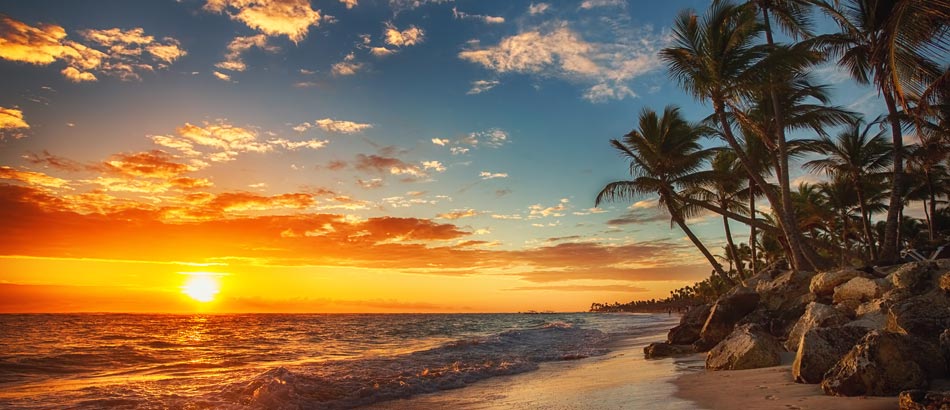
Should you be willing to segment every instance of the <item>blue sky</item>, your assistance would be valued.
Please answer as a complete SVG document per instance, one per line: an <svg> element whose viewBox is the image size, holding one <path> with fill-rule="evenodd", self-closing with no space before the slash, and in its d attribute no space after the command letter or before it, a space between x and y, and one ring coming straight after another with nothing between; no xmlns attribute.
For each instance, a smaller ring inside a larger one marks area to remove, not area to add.
<svg viewBox="0 0 950 410"><path fill-rule="evenodd" d="M684 8L704 9L707 1L629 2L610 0L526 2L518 1L355 1L257 0L178 1L0 2L4 17L0 40L0 108L14 119L4 123L0 157L5 183L64 200L40 211L114 216L130 210L148 211L163 224L201 223L200 208L236 192L245 200L214 217L226 220L266 216L332 214L344 219L403 218L456 227L467 234L451 240L401 239L427 249L454 246L515 256L533 252L570 253L564 245L619 254L602 265L613 274L596 274L596 260L555 266L533 261L487 266L474 273L506 278L506 286L556 282L560 288L533 289L539 299L607 300L662 296L668 290L701 278L709 271L701 258L651 203L614 204L592 211L594 197L605 183L625 177L626 166L607 143L634 128L639 110L678 104L689 119L700 120L710 112L671 82L656 53L668 43L671 20ZM875 116L883 107L872 90L854 85L831 64L816 71L816 77L835 86L835 103ZM5 250L3 254L84 257L75 236L55 250ZM721 223L714 217L693 221L700 236L718 250L722 243ZM457 269L399 269L399 273L426 270L412 280L426 281L427 275L454 275ZM523 272L555 268L568 273L541 280ZM630 211L642 221L617 224ZM202 259L216 261L229 256L211 252ZM119 248L111 258L134 259ZM665 278L649 268L679 272ZM78 52L88 47L97 50L94 58ZM2 278L11 283L50 281ZM169 185L168 178L188 178Z"/></svg>

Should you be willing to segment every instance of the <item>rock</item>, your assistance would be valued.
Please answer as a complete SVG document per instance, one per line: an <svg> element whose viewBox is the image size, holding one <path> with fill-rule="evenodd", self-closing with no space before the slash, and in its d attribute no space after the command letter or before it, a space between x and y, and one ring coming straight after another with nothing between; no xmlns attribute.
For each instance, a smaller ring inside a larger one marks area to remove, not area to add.
<svg viewBox="0 0 950 410"><path fill-rule="evenodd" d="M680 324L669 330L667 342L670 344L691 344L699 339L700 333L711 310L711 305L707 304L692 307L681 319Z"/></svg>
<svg viewBox="0 0 950 410"><path fill-rule="evenodd" d="M809 288L811 292L817 295L829 295L833 294L835 287L840 285L856 277L865 276L864 272L851 268L845 268L840 270L823 272L816 275L812 278Z"/></svg>
<svg viewBox="0 0 950 410"><path fill-rule="evenodd" d="M778 311L785 310L796 305L800 305L804 308L798 299L809 292L809 286L814 273L807 271L793 271L791 270L780 273L771 280L759 280L754 287L750 286L761 296L760 305L770 311Z"/></svg>
<svg viewBox="0 0 950 410"><path fill-rule="evenodd" d="M848 301L866 302L879 297L883 294L882 290L875 280L862 277L855 277L844 283L835 287L833 297L834 303L840 303L847 300Z"/></svg>
<svg viewBox="0 0 950 410"><path fill-rule="evenodd" d="M916 293L922 293L928 289L932 284L932 275L939 269L937 264L929 261L923 262L916 262L904 264L889 276L895 288L908 289Z"/></svg>
<svg viewBox="0 0 950 410"><path fill-rule="evenodd" d="M895 303L889 307L887 318L887 330L898 333L908 333L935 342L942 332L950 327L950 299L940 291L935 290L926 294L912 297Z"/></svg>
<svg viewBox="0 0 950 410"><path fill-rule="evenodd" d="M888 277L883 277L885 278L881 278L873 279L880 289L882 294L887 292L894 288L892 280Z"/></svg>
<svg viewBox="0 0 950 410"><path fill-rule="evenodd" d="M860 317L869 314L878 313L883 312L885 308L882 299L876 299L871 301L860 304L855 310L856 317Z"/></svg>
<svg viewBox="0 0 950 410"><path fill-rule="evenodd" d="M734 326L745 316L756 308L760 299L758 293L746 287L737 286L720 298L711 309L708 317L700 333L700 339L693 344L697 351L705 351L716 345L732 332Z"/></svg>
<svg viewBox="0 0 950 410"><path fill-rule="evenodd" d="M878 312L872 312L861 316L856 319L845 324L846 327L858 327L870 330L884 330L887 326L887 315L879 310Z"/></svg>
<svg viewBox="0 0 950 410"><path fill-rule="evenodd" d="M726 338L708 352L706 360L706 368L714 370L740 370L776 366L780 364L780 354L782 350L780 344L770 335L755 324L747 324L738 327Z"/></svg>
<svg viewBox="0 0 950 410"><path fill-rule="evenodd" d="M795 359L792 365L792 375L796 382L813 384L821 382L823 375L844 357L869 330L858 327L831 327L827 328L814 328L805 333L801 340Z"/></svg>
<svg viewBox="0 0 950 410"><path fill-rule="evenodd" d="M650 344L644 348L644 352L645 358L650 359L661 358L679 355L695 353L691 345L675 345L664 342L657 342Z"/></svg>
<svg viewBox="0 0 950 410"><path fill-rule="evenodd" d="M786 349L791 352L797 352L802 337L808 330L819 327L830 327L843 325L849 321L848 317L833 307L816 302L812 302L806 308L804 313L796 324L792 327L785 344Z"/></svg>
<svg viewBox="0 0 950 410"><path fill-rule="evenodd" d="M856 315L856 309L860 306L861 302L859 300L847 299L833 305L834 308L838 310L846 316L853 319Z"/></svg>
<svg viewBox="0 0 950 410"><path fill-rule="evenodd" d="M939 277L938 282L938 286L942 291L946 293L950 293L950 272L945 272Z"/></svg>
<svg viewBox="0 0 950 410"><path fill-rule="evenodd" d="M942 391L909 390L899 393L899 410L945 410L950 409L950 392Z"/></svg>
<svg viewBox="0 0 950 410"><path fill-rule="evenodd" d="M942 376L946 371L945 363L939 350L929 343L911 335L884 332L875 330L866 335L834 366L825 375L821 383L822 390L829 395L848 396L893 396L904 390L923 389L929 387L929 379Z"/></svg>

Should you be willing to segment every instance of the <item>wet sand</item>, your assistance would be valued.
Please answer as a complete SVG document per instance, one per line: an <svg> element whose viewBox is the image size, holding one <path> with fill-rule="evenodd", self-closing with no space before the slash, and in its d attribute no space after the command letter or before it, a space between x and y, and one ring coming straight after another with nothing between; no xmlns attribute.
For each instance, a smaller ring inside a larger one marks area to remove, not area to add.
<svg viewBox="0 0 950 410"><path fill-rule="evenodd" d="M543 363L538 370L521 374L487 379L462 388L377 404L366 408L377 409L462 409L466 410L485 409L660 409L675 410L700 408L689 400L676 397L673 382L677 376L690 372L696 372L703 367L702 356L694 355L672 359L644 360L642 349L647 343L664 339L666 333L620 341L612 347L612 351L606 355L573 361Z"/></svg>

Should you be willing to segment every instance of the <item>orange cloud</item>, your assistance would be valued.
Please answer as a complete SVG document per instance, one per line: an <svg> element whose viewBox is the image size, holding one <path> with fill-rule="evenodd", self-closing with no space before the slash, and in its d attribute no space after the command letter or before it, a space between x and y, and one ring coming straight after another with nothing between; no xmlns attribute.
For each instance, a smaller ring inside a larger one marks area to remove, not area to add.
<svg viewBox="0 0 950 410"><path fill-rule="evenodd" d="M154 71L153 62L157 62L162 69L186 54L176 39L167 37L158 42L153 36L145 35L142 28L123 30L116 28L104 30L84 30L80 32L86 40L106 48L102 51L68 39L65 29L59 25L41 23L36 26L32 26L4 15L0 15L0 58L37 65L47 65L62 60L68 65L60 71L68 79L74 82L97 81L95 71L118 77L124 80L136 80L141 78L139 73ZM143 54L150 56L147 60Z"/></svg>
<svg viewBox="0 0 950 410"><path fill-rule="evenodd" d="M248 26L271 36L285 35L295 43L305 38L311 26L318 26L322 18L319 10L313 10L309 0L208 0L204 8L209 11L217 13L227 13L232 19L241 21Z"/></svg>
<svg viewBox="0 0 950 410"><path fill-rule="evenodd" d="M236 37L228 44L225 56L225 60L216 64L216 67L227 70L241 72L246 70L246 65L243 60L243 54L252 48L258 48L270 52L274 52L279 51L279 48L268 44L268 36L261 34L260 35L241 37L243 36Z"/></svg>
<svg viewBox="0 0 950 410"><path fill-rule="evenodd" d="M395 26L387 22L383 34L384 39L387 44L399 47L412 46L420 43L424 41L424 31L412 24L408 29L400 31Z"/></svg>
<svg viewBox="0 0 950 410"><path fill-rule="evenodd" d="M26 129L30 128L29 124L24 119L22 111L18 109L0 107L0 130L5 129Z"/></svg>
<svg viewBox="0 0 950 410"><path fill-rule="evenodd" d="M68 181L37 172L25 171L20 171L7 166L0 166L0 179L16 180L31 185L52 188L61 188L68 187L69 183Z"/></svg>

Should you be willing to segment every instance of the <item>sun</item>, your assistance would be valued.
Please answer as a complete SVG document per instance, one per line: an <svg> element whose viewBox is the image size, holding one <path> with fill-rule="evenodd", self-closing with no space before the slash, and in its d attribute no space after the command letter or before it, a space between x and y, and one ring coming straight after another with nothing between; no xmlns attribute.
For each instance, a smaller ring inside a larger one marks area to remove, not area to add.
<svg viewBox="0 0 950 410"><path fill-rule="evenodd" d="M188 278L182 287L182 292L198 302L212 302L220 290L220 284L218 280L214 275L205 273L190 273Z"/></svg>

